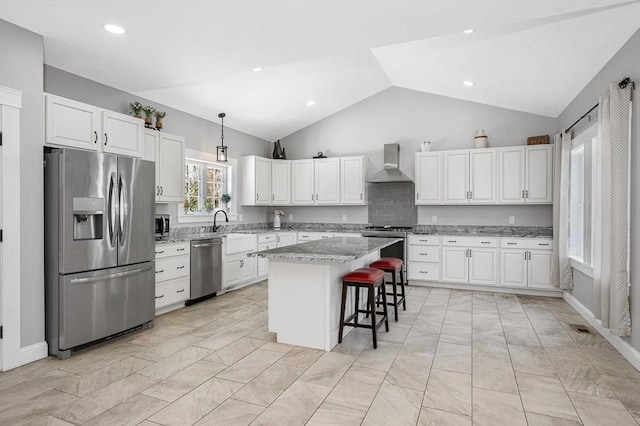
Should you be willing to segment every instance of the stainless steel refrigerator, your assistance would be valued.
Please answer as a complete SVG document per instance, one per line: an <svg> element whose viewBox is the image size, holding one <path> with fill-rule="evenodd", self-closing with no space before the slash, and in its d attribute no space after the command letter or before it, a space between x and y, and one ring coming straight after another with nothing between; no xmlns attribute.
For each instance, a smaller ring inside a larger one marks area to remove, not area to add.
<svg viewBox="0 0 640 426"><path fill-rule="evenodd" d="M155 313L154 254L155 166L153 162L121 156L64 148L45 153L45 254L46 336L51 354L63 359L69 357L72 350L141 325L151 326Z"/></svg>

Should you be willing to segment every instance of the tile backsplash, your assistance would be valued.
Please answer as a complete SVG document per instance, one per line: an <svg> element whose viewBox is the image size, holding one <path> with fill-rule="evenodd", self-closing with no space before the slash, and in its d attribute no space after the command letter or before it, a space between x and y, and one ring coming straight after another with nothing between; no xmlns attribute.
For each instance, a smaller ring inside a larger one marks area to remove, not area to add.
<svg viewBox="0 0 640 426"><path fill-rule="evenodd" d="M413 202L414 192L414 183L410 182L398 182L396 183L384 183L368 184L369 203L368 216L368 222L377 225L407 226L411 226L417 223L417 208Z"/></svg>

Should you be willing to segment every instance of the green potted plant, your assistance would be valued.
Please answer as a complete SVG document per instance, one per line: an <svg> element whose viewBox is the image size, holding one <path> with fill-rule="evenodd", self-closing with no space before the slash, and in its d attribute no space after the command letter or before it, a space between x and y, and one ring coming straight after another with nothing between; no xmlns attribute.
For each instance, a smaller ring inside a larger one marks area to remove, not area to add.
<svg viewBox="0 0 640 426"><path fill-rule="evenodd" d="M143 105L139 102L135 101L130 103L130 106L131 110L130 114L133 114L135 118L142 118L141 114L143 107Z"/></svg>
<svg viewBox="0 0 640 426"><path fill-rule="evenodd" d="M206 211L210 213L211 212L214 210L214 206L212 201L209 197L205 202L204 206Z"/></svg>
<svg viewBox="0 0 640 426"><path fill-rule="evenodd" d="M156 110L154 113L156 119L156 123L155 126L157 130L161 130L163 127L162 119L166 116L166 112Z"/></svg>
<svg viewBox="0 0 640 426"><path fill-rule="evenodd" d="M153 113L155 112L155 108L151 106L147 105L146 105L142 107L142 110L145 114L145 127L150 128L151 128L152 120Z"/></svg>
<svg viewBox="0 0 640 426"><path fill-rule="evenodd" d="M188 213L190 206L189 199L185 197L183 205L185 214Z"/></svg>
<svg viewBox="0 0 640 426"><path fill-rule="evenodd" d="M223 194L221 197L221 202L222 202L226 205L231 199L230 195L226 194Z"/></svg>

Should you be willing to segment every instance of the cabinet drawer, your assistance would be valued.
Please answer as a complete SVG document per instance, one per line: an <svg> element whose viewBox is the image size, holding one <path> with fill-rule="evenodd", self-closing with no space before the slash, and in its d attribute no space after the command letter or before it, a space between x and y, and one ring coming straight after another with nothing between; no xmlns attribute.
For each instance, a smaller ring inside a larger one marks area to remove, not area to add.
<svg viewBox="0 0 640 426"><path fill-rule="evenodd" d="M501 241L501 248L511 248L534 249L539 249L543 250L545 249L552 250L552 239L542 239L520 238L502 238Z"/></svg>
<svg viewBox="0 0 640 426"><path fill-rule="evenodd" d="M239 253L255 251L257 247L257 239L255 234L229 234L223 238L223 247L225 255L229 255Z"/></svg>
<svg viewBox="0 0 640 426"><path fill-rule="evenodd" d="M172 256L181 255L185 255L190 253L190 242L181 242L183 243L167 244L155 244L155 258L158 259L167 257Z"/></svg>
<svg viewBox="0 0 640 426"><path fill-rule="evenodd" d="M440 236L418 235L408 235L408 245L440 245Z"/></svg>
<svg viewBox="0 0 640 426"><path fill-rule="evenodd" d="M155 264L155 279L156 283L170 280L185 276L189 277L190 271L190 256L175 256L173 257L157 260Z"/></svg>
<svg viewBox="0 0 640 426"><path fill-rule="evenodd" d="M190 294L190 283L188 278L183 278L177 280L157 285L155 291L155 307L156 309L176 303L181 302L188 299Z"/></svg>
<svg viewBox="0 0 640 426"><path fill-rule="evenodd" d="M440 246L428 246L410 245L408 248L408 261L427 262L440 262Z"/></svg>
<svg viewBox="0 0 640 426"><path fill-rule="evenodd" d="M274 233L265 233L263 234L258 234L257 240L258 244L270 242L275 242L278 236Z"/></svg>
<svg viewBox="0 0 640 426"><path fill-rule="evenodd" d="M442 236L442 246L453 246L476 247L498 247L498 239L496 238L469 237L464 237Z"/></svg>
<svg viewBox="0 0 640 426"><path fill-rule="evenodd" d="M310 241L314 240L325 239L333 237L333 233L323 232L299 232L298 235L298 241Z"/></svg>
<svg viewBox="0 0 640 426"><path fill-rule="evenodd" d="M407 269L408 280L416 280L439 281L440 279L440 264L436 263L414 262L408 262Z"/></svg>
<svg viewBox="0 0 640 426"><path fill-rule="evenodd" d="M333 236L336 237L360 237L363 235L360 233L350 233L344 232L346 233L334 233Z"/></svg>
<svg viewBox="0 0 640 426"><path fill-rule="evenodd" d="M258 244L257 250L259 251L268 250L275 248L276 248L276 243L274 242L267 242L269 243L264 243Z"/></svg>

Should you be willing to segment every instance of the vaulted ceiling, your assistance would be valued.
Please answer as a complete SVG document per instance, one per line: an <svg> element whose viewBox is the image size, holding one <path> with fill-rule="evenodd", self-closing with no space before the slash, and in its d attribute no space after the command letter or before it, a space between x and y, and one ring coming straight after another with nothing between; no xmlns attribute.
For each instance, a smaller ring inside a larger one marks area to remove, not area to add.
<svg viewBox="0 0 640 426"><path fill-rule="evenodd" d="M286 1L98 1L47 1L1 0L0 18L44 36L46 64L216 122L218 112L226 111L225 125L268 140L279 139L391 86L402 87L556 118L577 94L640 27L640 2L611 0L411 1L404 0ZM110 23L125 27L126 34L118 36L105 32L102 25ZM473 87L463 86L462 81L473 81ZM313 98L315 106L305 105Z"/></svg>

